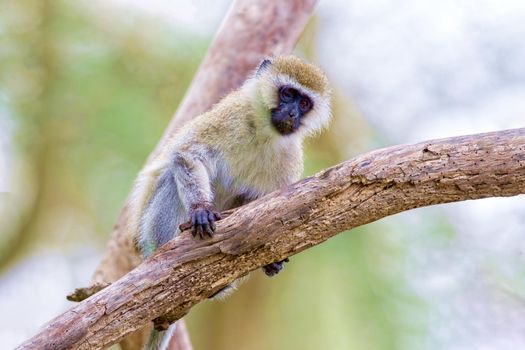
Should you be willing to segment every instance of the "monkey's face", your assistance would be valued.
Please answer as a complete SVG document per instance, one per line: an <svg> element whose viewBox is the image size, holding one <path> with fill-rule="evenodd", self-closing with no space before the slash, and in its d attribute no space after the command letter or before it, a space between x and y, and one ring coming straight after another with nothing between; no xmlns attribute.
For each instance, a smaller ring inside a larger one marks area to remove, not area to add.
<svg viewBox="0 0 525 350"><path fill-rule="evenodd" d="M301 120L313 107L313 103L310 97L291 86L287 85L283 85L278 90L278 103L277 107L271 110L271 122L274 128L282 135L288 135L297 131L301 125Z"/></svg>

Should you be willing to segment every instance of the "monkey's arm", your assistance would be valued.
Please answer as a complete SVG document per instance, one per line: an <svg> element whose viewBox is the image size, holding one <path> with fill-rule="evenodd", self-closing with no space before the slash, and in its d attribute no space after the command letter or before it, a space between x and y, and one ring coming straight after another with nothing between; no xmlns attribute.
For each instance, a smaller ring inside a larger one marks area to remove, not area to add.
<svg viewBox="0 0 525 350"><path fill-rule="evenodd" d="M215 221L220 219L220 215L212 211L213 195L211 188L210 174L204 164L196 157L192 155L181 153L176 153L173 159L173 176L179 197L191 220L192 226L192 234L202 239L207 236L211 237L215 230Z"/></svg>
<svg viewBox="0 0 525 350"><path fill-rule="evenodd" d="M144 175L139 187L143 192L152 191L151 196L141 196L142 201L148 200L144 210L140 215L140 236L139 243L142 253L146 256L151 255L154 251L174 237L179 231L179 225L191 219L193 235L201 238L212 235L215 229L214 221L219 219L218 215L212 212L211 204L213 200L209 172L203 164L195 155L177 152L173 156L170 162L157 177Z"/></svg>

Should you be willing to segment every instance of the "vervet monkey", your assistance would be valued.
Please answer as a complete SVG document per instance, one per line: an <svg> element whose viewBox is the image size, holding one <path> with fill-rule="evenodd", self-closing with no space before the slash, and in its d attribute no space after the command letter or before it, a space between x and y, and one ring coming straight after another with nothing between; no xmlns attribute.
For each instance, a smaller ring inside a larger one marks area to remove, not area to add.
<svg viewBox="0 0 525 350"><path fill-rule="evenodd" d="M317 132L327 125L330 119L330 90L327 78L320 69L293 56L281 56L270 59L265 59L240 88L225 97L209 111L195 118L186 124L169 139L168 144L154 161L142 171L137 180L131 207L131 228L136 232L138 245L144 257L150 256L158 248L180 233L179 225L191 221L193 236L199 239L211 238L215 231L215 222L220 219L219 212L239 206L299 180L303 167L302 143L304 138ZM263 267L266 275L273 276L283 268L283 260Z"/></svg>

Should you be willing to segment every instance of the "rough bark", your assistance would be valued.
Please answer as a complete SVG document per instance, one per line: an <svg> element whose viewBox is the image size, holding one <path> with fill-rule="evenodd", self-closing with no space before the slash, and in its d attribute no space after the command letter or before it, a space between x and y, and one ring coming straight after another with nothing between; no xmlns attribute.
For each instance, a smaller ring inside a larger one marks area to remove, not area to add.
<svg viewBox="0 0 525 350"><path fill-rule="evenodd" d="M359 156L266 196L236 210L217 224L218 233L211 240L197 241L187 231L165 245L153 256L115 283L102 290L49 323L39 334L21 345L18 349L92 349L107 346L120 340L124 335L141 327L151 320L167 313L179 319L192 307L234 280L261 266L283 259L324 241L338 233L403 211L434 204L498 196L512 196L525 193L525 128L431 141L382 149Z"/></svg>
<svg viewBox="0 0 525 350"><path fill-rule="evenodd" d="M259 0L255 1L237 0L232 5L217 34L188 91L155 151L150 156L150 160L154 157L173 133L187 121L207 110L222 97L242 84L248 75L264 57L291 53L318 0ZM118 218L102 260L93 276L93 284L106 285L116 280L134 268L141 262L141 257L136 250L131 235L125 231L127 216L127 202ZM139 340L144 339L144 335L135 335L133 339L128 339L121 344L124 349L129 350L143 348Z"/></svg>

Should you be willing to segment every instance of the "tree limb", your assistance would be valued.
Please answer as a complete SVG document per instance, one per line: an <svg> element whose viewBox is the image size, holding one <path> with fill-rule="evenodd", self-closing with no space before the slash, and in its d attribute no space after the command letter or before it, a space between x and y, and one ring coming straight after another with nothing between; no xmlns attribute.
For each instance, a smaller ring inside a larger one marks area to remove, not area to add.
<svg viewBox="0 0 525 350"><path fill-rule="evenodd" d="M104 347L117 342L126 334L143 326L151 320L169 312L175 320L186 314L190 308L238 278L264 265L283 259L320 243L340 232L410 209L436 204L498 196L512 196L525 193L525 128L422 142L417 144L396 146L375 151L354 158L241 207L217 224L218 233L211 240L197 241L187 231L165 245L154 255L124 277L50 322L39 334L22 344L18 349L91 349Z"/></svg>

